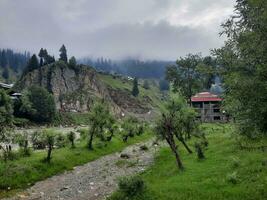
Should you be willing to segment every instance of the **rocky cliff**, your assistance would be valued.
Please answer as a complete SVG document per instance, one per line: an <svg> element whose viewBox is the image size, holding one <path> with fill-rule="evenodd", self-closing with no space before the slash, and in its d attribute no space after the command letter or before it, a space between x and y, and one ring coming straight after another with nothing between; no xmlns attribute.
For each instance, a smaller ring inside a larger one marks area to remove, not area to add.
<svg viewBox="0 0 267 200"><path fill-rule="evenodd" d="M131 96L131 92L124 90L114 90L106 83L101 80L98 73L91 67L79 65L73 69L64 63L60 61L49 65L47 65L26 74L22 76L15 86L19 90L21 91L26 88L33 85L38 85L44 87L54 95L56 103L57 109L65 111L85 112L89 110L93 102L104 98L111 106L114 112L121 115L128 113L145 114L149 112L150 110L146 103L142 102L136 98Z"/></svg>

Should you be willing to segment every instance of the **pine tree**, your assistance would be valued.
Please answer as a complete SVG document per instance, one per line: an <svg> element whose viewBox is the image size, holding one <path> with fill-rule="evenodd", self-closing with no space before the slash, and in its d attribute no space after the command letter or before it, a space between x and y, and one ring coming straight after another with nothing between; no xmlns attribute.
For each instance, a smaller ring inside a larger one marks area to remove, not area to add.
<svg viewBox="0 0 267 200"><path fill-rule="evenodd" d="M133 84L132 95L136 97L137 95L138 97L139 92L138 85L138 81L136 77L133 82Z"/></svg>
<svg viewBox="0 0 267 200"><path fill-rule="evenodd" d="M33 55L30 59L24 71L24 74L32 71L39 68L39 63L36 55L34 53Z"/></svg>
<svg viewBox="0 0 267 200"><path fill-rule="evenodd" d="M63 45L65 44L63 44L60 49L59 51L60 53L60 59L58 60L61 60L65 62L66 64L68 62L67 53L66 47Z"/></svg>
<svg viewBox="0 0 267 200"><path fill-rule="evenodd" d="M9 78L9 70L7 66L5 66L3 71L2 74L3 78L6 80L10 79Z"/></svg>
<svg viewBox="0 0 267 200"><path fill-rule="evenodd" d="M44 60L43 60L45 55L44 52L43 48L41 48L39 54L38 55L40 58L40 66L43 66L44 64Z"/></svg>

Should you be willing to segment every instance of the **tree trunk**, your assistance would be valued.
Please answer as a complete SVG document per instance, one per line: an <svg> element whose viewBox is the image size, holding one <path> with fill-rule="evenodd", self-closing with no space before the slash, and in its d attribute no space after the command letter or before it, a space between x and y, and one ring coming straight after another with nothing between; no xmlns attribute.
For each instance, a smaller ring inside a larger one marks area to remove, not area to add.
<svg viewBox="0 0 267 200"><path fill-rule="evenodd" d="M173 138L170 134L169 136L171 136L166 138L166 139L171 148L171 149L175 156L177 165L180 170L183 170L184 168L180 158L179 154L177 150L177 147Z"/></svg>
<svg viewBox="0 0 267 200"><path fill-rule="evenodd" d="M48 147L47 160L47 162L50 163L51 157L52 147L50 144Z"/></svg>
<svg viewBox="0 0 267 200"><path fill-rule="evenodd" d="M186 143L183 139L179 141L181 141L181 142L184 146L185 147L189 154L193 153L193 152Z"/></svg>
<svg viewBox="0 0 267 200"><path fill-rule="evenodd" d="M177 149L173 150L173 151L175 155L176 160L178 168L181 170L185 169L184 168L179 155L177 151Z"/></svg>
<svg viewBox="0 0 267 200"><path fill-rule="evenodd" d="M89 150L93 150L93 145L92 145L94 133L94 127L90 132L90 136L88 144L88 148Z"/></svg>
<svg viewBox="0 0 267 200"><path fill-rule="evenodd" d="M75 148L74 140L71 141L72 148Z"/></svg>

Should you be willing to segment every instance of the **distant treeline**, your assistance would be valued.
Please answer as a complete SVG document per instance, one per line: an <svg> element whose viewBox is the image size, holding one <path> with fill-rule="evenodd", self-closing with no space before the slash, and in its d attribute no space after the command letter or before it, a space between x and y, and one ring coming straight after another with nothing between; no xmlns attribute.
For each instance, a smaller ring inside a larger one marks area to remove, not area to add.
<svg viewBox="0 0 267 200"><path fill-rule="evenodd" d="M8 81L16 79L15 77L19 75L23 70L27 64L29 59L30 59L30 53L25 51L26 52L22 53L16 52L10 49L0 49L0 79L4 79L5 82L10 82Z"/></svg>
<svg viewBox="0 0 267 200"><path fill-rule="evenodd" d="M110 59L106 59L101 57L95 60L88 58L86 58L79 60L80 63L92 66L96 68L96 69L100 71L111 72L115 72L120 74L127 75L134 77L143 78L164 78L166 69L166 66L173 64L176 62L166 61L141 61L137 59L126 59L118 61L115 61Z"/></svg>
<svg viewBox="0 0 267 200"><path fill-rule="evenodd" d="M21 71L26 65L30 57L30 53L25 51L24 53L14 52L13 50L9 49L0 49L0 67L3 68L8 67L16 72Z"/></svg>

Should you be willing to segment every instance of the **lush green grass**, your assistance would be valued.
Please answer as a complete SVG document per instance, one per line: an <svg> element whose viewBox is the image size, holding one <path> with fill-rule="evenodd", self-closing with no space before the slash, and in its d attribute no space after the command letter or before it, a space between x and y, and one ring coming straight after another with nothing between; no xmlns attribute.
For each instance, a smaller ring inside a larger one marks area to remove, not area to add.
<svg viewBox="0 0 267 200"><path fill-rule="evenodd" d="M231 133L233 131L230 125L212 125L208 124L204 126L208 133L209 146L205 153L206 159L201 161L197 159L195 154L188 155L180 144L179 148L185 169L182 173L177 168L175 162L174 157L168 148L163 148L157 157L155 163L152 167L142 174L142 176L147 186L144 196L136 199L157 200L210 200L218 200L227 199L238 200L236 199L248 200L267 199L267 152L260 150L241 150L236 144ZM267 144L265 139L264 143Z"/></svg>
<svg viewBox="0 0 267 200"><path fill-rule="evenodd" d="M163 94L159 89L158 86L151 83L152 80L150 80L150 82L149 89L144 89L142 86L142 84L139 84L139 94L137 98L142 101L144 100L144 97L149 97L151 100L151 104L153 107L157 107L161 108L163 104L162 98L161 98ZM115 89L132 91L133 83L133 81L125 80L120 79L122 78L113 78L113 76L111 75L103 74L99 74L100 79L107 85ZM139 82L142 82L140 79Z"/></svg>
<svg viewBox="0 0 267 200"><path fill-rule="evenodd" d="M76 148L72 149L68 147L64 148L58 149L53 150L51 163L49 164L42 162L46 155L45 151L34 152L30 157L26 157L4 163L1 160L0 167L0 197L7 195L6 190L9 186L11 190L17 189L24 188L38 181L67 170L71 170L74 166L81 165L105 155L122 150L124 148L129 145L146 140L152 137L152 134L146 133L140 136L135 136L134 138L130 138L127 143L122 142L122 139L118 136L114 137L111 142L107 142L107 146L103 147L102 145L99 145L99 141L95 141L94 145L95 147L93 151L89 151L86 147L86 141L79 143Z"/></svg>

